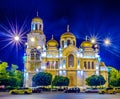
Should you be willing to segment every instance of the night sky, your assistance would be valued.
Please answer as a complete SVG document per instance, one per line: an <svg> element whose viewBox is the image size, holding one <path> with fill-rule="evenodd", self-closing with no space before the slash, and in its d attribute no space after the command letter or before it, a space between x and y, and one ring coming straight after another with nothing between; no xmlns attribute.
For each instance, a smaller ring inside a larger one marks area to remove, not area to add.
<svg viewBox="0 0 120 99"><path fill-rule="evenodd" d="M48 41L51 37L52 34L54 34L54 37L59 43L60 35L66 32L66 27L68 23L70 26L70 31L76 36L77 40L77 47L79 47L81 42L84 40L86 35L90 36L93 35L97 36L99 38L98 42L100 43L100 55L102 59L106 64L108 66L112 66L118 69L120 69L120 20L120 4L119 0L1 0L0 3L0 59L1 61L5 61L9 63L9 65L14 64L18 65L21 70L23 69L23 60L24 48L24 44L26 40L26 34L30 32L31 22L32 18L37 16L36 15L37 10L39 13L39 17L43 18L44 26L44 32ZM18 47L14 44L9 44L7 47L7 45L10 41L8 36L5 35L9 35L9 31L11 31L11 27L17 27L18 31L22 27L23 34L22 39L23 43L21 43ZM107 37L111 38L111 46L107 47L103 46L103 39Z"/></svg>

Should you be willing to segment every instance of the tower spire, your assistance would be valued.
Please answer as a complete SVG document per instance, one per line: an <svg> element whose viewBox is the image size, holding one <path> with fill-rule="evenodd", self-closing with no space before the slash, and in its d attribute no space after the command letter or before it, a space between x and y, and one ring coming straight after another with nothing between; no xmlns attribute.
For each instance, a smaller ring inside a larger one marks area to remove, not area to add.
<svg viewBox="0 0 120 99"><path fill-rule="evenodd" d="M88 36L86 36L86 41L88 41Z"/></svg>
<svg viewBox="0 0 120 99"><path fill-rule="evenodd" d="M52 35L52 39L54 39L53 33Z"/></svg>
<svg viewBox="0 0 120 99"><path fill-rule="evenodd" d="M38 13L39 15L38 10L36 14L37 14L37 18L38 17Z"/></svg>
<svg viewBox="0 0 120 99"><path fill-rule="evenodd" d="M69 32L69 25L67 25L67 32Z"/></svg>

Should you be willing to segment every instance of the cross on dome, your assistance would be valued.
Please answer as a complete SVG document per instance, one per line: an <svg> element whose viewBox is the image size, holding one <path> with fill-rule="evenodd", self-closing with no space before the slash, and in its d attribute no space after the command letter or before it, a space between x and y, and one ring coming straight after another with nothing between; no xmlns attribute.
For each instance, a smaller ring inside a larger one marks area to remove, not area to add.
<svg viewBox="0 0 120 99"><path fill-rule="evenodd" d="M38 13L39 15L38 10L36 14L37 14L37 18L38 17Z"/></svg>
<svg viewBox="0 0 120 99"><path fill-rule="evenodd" d="M52 35L52 39L54 39L54 35Z"/></svg>
<svg viewBox="0 0 120 99"><path fill-rule="evenodd" d="M67 32L69 32L69 25L67 25Z"/></svg>
<svg viewBox="0 0 120 99"><path fill-rule="evenodd" d="M88 36L86 36L86 41L88 41Z"/></svg>

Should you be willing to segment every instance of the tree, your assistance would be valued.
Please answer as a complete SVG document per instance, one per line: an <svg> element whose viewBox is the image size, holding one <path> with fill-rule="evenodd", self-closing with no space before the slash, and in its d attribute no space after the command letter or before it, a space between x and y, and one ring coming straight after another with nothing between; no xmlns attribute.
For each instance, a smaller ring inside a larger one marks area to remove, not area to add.
<svg viewBox="0 0 120 99"><path fill-rule="evenodd" d="M23 84L23 80L24 76L23 78L23 72L22 72L18 70L17 71L18 67L19 66L12 64L12 66L10 70L8 71L9 73L10 78L9 76L10 82L12 80L16 80L16 84L14 85L18 85L15 87L19 86L22 86Z"/></svg>
<svg viewBox="0 0 120 99"><path fill-rule="evenodd" d="M117 85L118 86L120 87L120 78L118 78Z"/></svg>
<svg viewBox="0 0 120 99"><path fill-rule="evenodd" d="M53 76L49 73L43 72L39 72L38 74L34 75L32 79L34 83L38 86L46 86L51 85L52 77Z"/></svg>
<svg viewBox="0 0 120 99"><path fill-rule="evenodd" d="M64 86L68 86L69 84L69 79L67 77L59 76L55 76L55 78L54 78L52 83L54 87L55 86L60 86L58 87Z"/></svg>
<svg viewBox="0 0 120 99"><path fill-rule="evenodd" d="M96 86L104 85L106 81L102 75L96 76L98 75L93 75L87 78L86 79L86 84L89 86L94 87L92 86L98 87Z"/></svg>
<svg viewBox="0 0 120 99"><path fill-rule="evenodd" d="M5 62L2 62L2 64L0 64L0 77L3 77L3 75L5 79L6 78L8 77L8 71L7 73L6 69L8 66L9 65Z"/></svg>
<svg viewBox="0 0 120 99"><path fill-rule="evenodd" d="M109 69L108 74L108 78L109 86L111 87L115 87L119 86L120 72L114 68L112 67L108 67L108 71Z"/></svg>
<svg viewBox="0 0 120 99"><path fill-rule="evenodd" d="M106 81L102 75L99 75L98 78L98 86L104 85L106 82Z"/></svg>
<svg viewBox="0 0 120 99"><path fill-rule="evenodd" d="M16 65L11 65L13 66L9 69L7 69L8 65L6 62L2 62L2 64L0 64L0 85L5 85L6 87L10 86L8 87L18 87L22 86L23 80L23 73L21 71L17 70L18 68L18 66Z"/></svg>
<svg viewBox="0 0 120 99"><path fill-rule="evenodd" d="M18 79L14 77L9 77L7 80L7 86L9 86L13 88L14 87L18 87L19 86L18 81Z"/></svg>

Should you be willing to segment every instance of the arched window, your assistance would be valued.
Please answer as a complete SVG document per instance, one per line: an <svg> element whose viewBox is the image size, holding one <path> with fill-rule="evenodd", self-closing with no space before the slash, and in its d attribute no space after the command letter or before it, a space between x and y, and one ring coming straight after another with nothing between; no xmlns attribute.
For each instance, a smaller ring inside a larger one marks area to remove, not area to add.
<svg viewBox="0 0 120 99"><path fill-rule="evenodd" d="M34 53L31 53L31 60L34 60Z"/></svg>
<svg viewBox="0 0 120 99"><path fill-rule="evenodd" d="M64 41L62 41L62 46L64 49Z"/></svg>
<svg viewBox="0 0 120 99"><path fill-rule="evenodd" d="M73 67L74 65L74 57L71 53L68 57L68 67Z"/></svg>
<svg viewBox="0 0 120 99"><path fill-rule="evenodd" d="M37 30L37 24L35 24L35 30Z"/></svg>
<svg viewBox="0 0 120 99"><path fill-rule="evenodd" d="M92 69L94 69L94 62L92 62Z"/></svg>
<svg viewBox="0 0 120 99"><path fill-rule="evenodd" d="M51 61L51 69L54 69L55 65L54 66L54 61Z"/></svg>
<svg viewBox="0 0 120 99"><path fill-rule="evenodd" d="M46 65L47 69L50 69L50 65L49 61L45 63L47 64Z"/></svg>
<svg viewBox="0 0 120 99"><path fill-rule="evenodd" d="M35 24L32 24L31 27L32 30L35 30Z"/></svg>
<svg viewBox="0 0 120 99"><path fill-rule="evenodd" d="M70 40L67 40L67 46L71 45L70 44Z"/></svg>
<svg viewBox="0 0 120 99"><path fill-rule="evenodd" d="M40 53L37 53L36 56L36 60L40 60Z"/></svg>
<svg viewBox="0 0 120 99"><path fill-rule="evenodd" d="M30 53L31 55L31 60L32 60L36 59L34 57L34 49L31 49Z"/></svg>
<svg viewBox="0 0 120 99"><path fill-rule="evenodd" d="M90 69L90 62L88 62L88 69Z"/></svg>
<svg viewBox="0 0 120 99"><path fill-rule="evenodd" d="M84 68L87 69L87 65L85 61L84 64Z"/></svg>
<svg viewBox="0 0 120 99"><path fill-rule="evenodd" d="M41 24L39 24L39 30L41 30Z"/></svg>
<svg viewBox="0 0 120 99"><path fill-rule="evenodd" d="M80 60L78 60L78 68L80 68Z"/></svg>
<svg viewBox="0 0 120 99"><path fill-rule="evenodd" d="M75 46L75 41L73 41L73 45Z"/></svg>
<svg viewBox="0 0 120 99"><path fill-rule="evenodd" d="M58 69L58 61L56 61L55 68Z"/></svg>

